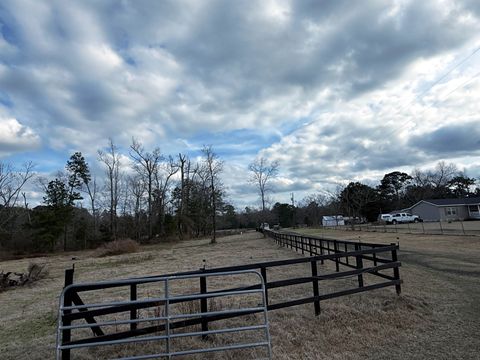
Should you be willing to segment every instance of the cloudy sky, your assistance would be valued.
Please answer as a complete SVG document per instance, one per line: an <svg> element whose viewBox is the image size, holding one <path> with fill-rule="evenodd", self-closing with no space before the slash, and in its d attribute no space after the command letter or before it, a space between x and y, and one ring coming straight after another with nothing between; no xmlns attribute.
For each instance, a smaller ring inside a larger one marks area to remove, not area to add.
<svg viewBox="0 0 480 360"><path fill-rule="evenodd" d="M127 149L133 135L149 147L159 146L164 154L188 153L195 158L203 144L211 144L226 164L224 179L231 201L239 207L257 205L255 191L248 183L247 165L258 155L280 162L280 176L275 182L274 200L289 201L291 191L299 199L308 193L332 189L339 183L355 180L372 182L391 170L409 171L415 167L430 167L440 160L453 162L470 176L480 177L480 2L475 0L455 1L197 1L44 1L3 0L0 4L0 160L18 163L33 159L40 173L48 174L62 168L72 151L81 151L91 163L95 162L97 150L111 137L121 148Z"/></svg>

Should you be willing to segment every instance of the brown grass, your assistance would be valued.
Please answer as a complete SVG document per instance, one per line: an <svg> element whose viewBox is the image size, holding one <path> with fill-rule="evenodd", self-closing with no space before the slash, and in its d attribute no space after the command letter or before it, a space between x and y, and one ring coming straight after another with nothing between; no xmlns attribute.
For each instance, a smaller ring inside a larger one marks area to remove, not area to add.
<svg viewBox="0 0 480 360"><path fill-rule="evenodd" d="M321 302L321 316L315 318L312 304L270 312L269 316L274 359L476 359L480 346L480 341L477 336L480 322L480 278L478 263L480 252L479 239L470 237L426 236L346 232L334 231L322 235L376 242L400 242L401 277L404 281L402 294L399 298L391 288ZM58 296L62 288L64 269L71 266L73 254L77 257L75 281L80 282L124 278L143 275L155 275L200 268L205 258L207 267L224 266L302 256L287 249L277 247L273 242L254 233L220 238L218 244L210 245L209 240L191 241L145 246L140 247L137 253L98 258L95 251L62 254L35 260L49 264L50 275L31 288L25 287L0 294L0 358L5 360L22 358L35 359L53 358L55 338L55 320L58 307ZM132 345L130 349L107 349L79 352L81 359L110 358L116 354L147 351L145 347ZM304 274L309 270L307 264L289 268L278 268L267 273L271 281ZM252 354L238 352L234 354L221 353L197 358L214 359L250 359ZM346 279L341 282L320 282L320 293L347 286L356 279ZM17 260L0 263L3 267L15 270L25 268L29 260ZM298 297L311 293L311 285L306 284L290 288ZM270 293L271 302L277 302L287 295L286 290L276 289ZM178 292L190 292L197 288L198 284L178 284ZM204 342L197 339L191 339L178 346L205 346ZM105 292L105 298L119 299L123 294L113 290ZM229 339L212 337L207 344L213 345L227 343ZM154 296L159 289L148 288L138 296ZM319 273L333 271L332 263L319 266ZM189 312L199 308L185 306L176 308L180 312ZM222 286L222 279L212 280L212 289ZM231 303L209 304L212 308L225 307ZM242 341L256 335L245 334L235 340ZM159 349L164 345L158 342L150 344L151 348ZM230 285L238 284L241 279L235 279Z"/></svg>
<svg viewBox="0 0 480 360"><path fill-rule="evenodd" d="M101 257L111 256L125 254L133 253L137 252L139 248L139 244L135 241L131 239L119 239L106 243L99 248L98 249L98 256Z"/></svg>

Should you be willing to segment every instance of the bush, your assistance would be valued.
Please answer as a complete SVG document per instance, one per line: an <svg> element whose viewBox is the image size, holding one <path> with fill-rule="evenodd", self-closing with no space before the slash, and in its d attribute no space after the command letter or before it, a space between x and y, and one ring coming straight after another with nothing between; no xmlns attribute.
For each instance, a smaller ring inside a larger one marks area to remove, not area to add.
<svg viewBox="0 0 480 360"><path fill-rule="evenodd" d="M135 241L131 239L120 239L106 243L99 248L99 257L118 255L128 253L133 253L139 250L139 244Z"/></svg>

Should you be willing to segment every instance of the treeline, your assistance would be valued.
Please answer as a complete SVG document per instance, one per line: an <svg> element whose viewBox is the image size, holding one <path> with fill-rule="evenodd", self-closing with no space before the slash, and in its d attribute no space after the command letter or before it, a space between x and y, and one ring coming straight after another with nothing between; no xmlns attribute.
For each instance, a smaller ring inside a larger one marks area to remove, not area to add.
<svg viewBox="0 0 480 360"><path fill-rule="evenodd" d="M334 192L309 195L297 204L275 203L272 207L267 193L272 192L272 179L278 175L278 163L260 157L249 165L250 183L257 189L261 205L259 209L247 207L240 213L236 213L234 206L228 203L221 179L223 164L210 145L201 150L201 156L193 160L181 152L175 156L162 154L159 148L147 149L138 141L133 139L126 156L110 139L107 147L99 150L93 165L102 169L101 176L93 176L91 165L80 152L73 153L65 162L65 166L54 178L46 179L34 174L34 165L28 162L19 170L9 164L0 162L0 250L21 253L94 248L104 243L121 238L130 238L143 243L155 242L170 238L178 239L210 236L212 243L216 241L216 229L256 228L263 222L289 227L301 224L312 226L320 225L323 215L342 215L354 221L376 221L378 214L406 208L423 199L480 196L480 189L475 179L458 170L455 165L439 162L434 170L414 169L411 174L395 171L384 175L379 184L374 186L358 182L352 182L345 186L339 186ZM25 188L27 183L36 184L43 197L42 204L31 208Z"/></svg>
<svg viewBox="0 0 480 360"><path fill-rule="evenodd" d="M148 150L135 138L129 148L127 159L110 139L107 147L99 150L95 165L103 168L103 176L97 178L92 174L91 165L80 152L73 153L66 161L65 167L51 180L34 175L32 162L19 169L14 169L11 164L0 163L0 249L17 252L72 250L96 247L100 244L120 238L130 238L145 243L170 237L183 238L210 236L212 243L216 241L215 228L232 228L238 225L233 206L226 202L224 189L220 177L224 165L210 145L204 147L199 158L194 161L184 154L170 156L162 154L159 148ZM29 182L34 182L42 192L43 204L30 208L24 186Z"/></svg>
<svg viewBox="0 0 480 360"><path fill-rule="evenodd" d="M282 227L289 227L301 224L312 226L320 225L323 216L334 215L342 215L349 218L353 222L376 221L379 214L404 209L423 199L460 198L480 196L480 189L475 178L471 178L457 169L456 165L439 162L433 170L414 169L411 174L397 171L385 174L378 185L373 186L359 182L351 182L345 186L338 186L335 192L309 195L296 205L284 203L275 203L271 209L267 211L250 212L250 217L256 217L261 222L267 222L271 224L278 224Z"/></svg>

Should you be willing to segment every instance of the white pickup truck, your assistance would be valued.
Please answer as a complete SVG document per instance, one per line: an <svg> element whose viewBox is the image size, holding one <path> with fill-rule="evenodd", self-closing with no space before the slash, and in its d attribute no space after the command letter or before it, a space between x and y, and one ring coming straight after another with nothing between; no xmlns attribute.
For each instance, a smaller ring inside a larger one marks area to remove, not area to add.
<svg viewBox="0 0 480 360"><path fill-rule="evenodd" d="M413 223L421 222L422 220L419 216L410 214L411 213L396 213L391 215L391 216L387 221L387 223L395 224L400 223L406 223L415 222Z"/></svg>
<svg viewBox="0 0 480 360"><path fill-rule="evenodd" d="M260 228L260 229L265 230L270 230L269 223L261 223Z"/></svg>

